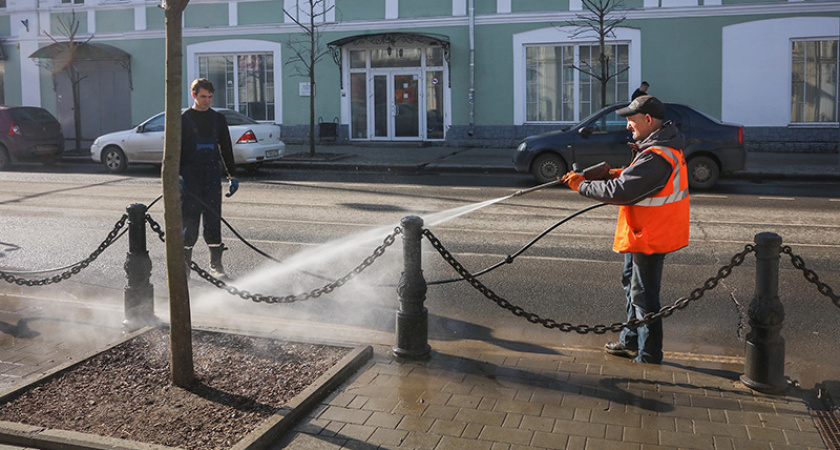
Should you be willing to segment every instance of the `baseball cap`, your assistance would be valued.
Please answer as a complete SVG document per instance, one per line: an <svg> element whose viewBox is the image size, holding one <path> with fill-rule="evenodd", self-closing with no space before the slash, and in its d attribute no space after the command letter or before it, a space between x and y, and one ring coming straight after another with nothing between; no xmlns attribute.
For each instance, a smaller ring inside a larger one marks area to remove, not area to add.
<svg viewBox="0 0 840 450"><path fill-rule="evenodd" d="M644 95L636 98L626 107L618 109L616 112L619 116L625 117L640 113L643 114L648 114L652 117L663 121L665 117L665 107L663 103L656 98L650 95Z"/></svg>

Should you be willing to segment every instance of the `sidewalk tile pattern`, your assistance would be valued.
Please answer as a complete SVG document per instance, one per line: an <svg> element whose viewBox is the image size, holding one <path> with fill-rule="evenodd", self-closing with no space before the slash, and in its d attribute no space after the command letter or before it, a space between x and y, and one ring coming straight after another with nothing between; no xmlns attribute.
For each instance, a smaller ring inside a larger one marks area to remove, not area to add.
<svg viewBox="0 0 840 450"><path fill-rule="evenodd" d="M341 448L486 449L712 449L823 449L827 448L810 416L804 394L794 387L779 397L753 392L738 382L741 367L692 361L654 366L630 365L626 360L588 351L565 350L559 355L523 354L486 348L473 353L466 347L451 346L423 362L394 360L387 348L377 348L375 359L344 387L330 397L276 447L295 450Z"/></svg>

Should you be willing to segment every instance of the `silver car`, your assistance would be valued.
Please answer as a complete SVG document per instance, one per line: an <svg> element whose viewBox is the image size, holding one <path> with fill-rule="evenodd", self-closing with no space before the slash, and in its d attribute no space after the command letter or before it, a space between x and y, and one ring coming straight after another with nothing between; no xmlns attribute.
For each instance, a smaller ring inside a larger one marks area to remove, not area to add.
<svg viewBox="0 0 840 450"><path fill-rule="evenodd" d="M109 172L116 173L124 171L129 164L161 164L163 159L165 114L161 112L132 129L123 131L114 132L98 137L91 146L91 158L95 161L103 163ZM232 143L234 159L237 166L243 166L248 170L255 170L261 163L282 158L286 146L281 140L281 129L279 125L258 122L233 110L223 108L213 109L224 115L228 124Z"/></svg>

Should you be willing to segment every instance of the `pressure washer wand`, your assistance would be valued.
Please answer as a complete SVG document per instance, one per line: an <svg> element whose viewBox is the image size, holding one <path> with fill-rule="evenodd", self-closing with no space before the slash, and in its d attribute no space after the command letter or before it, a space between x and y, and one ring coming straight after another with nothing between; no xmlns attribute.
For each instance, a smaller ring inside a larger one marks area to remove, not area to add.
<svg viewBox="0 0 840 450"><path fill-rule="evenodd" d="M543 184L529 188L518 191L511 195L510 198L519 196L538 190L549 187L554 186L561 183L560 179L556 179L556 180Z"/></svg>

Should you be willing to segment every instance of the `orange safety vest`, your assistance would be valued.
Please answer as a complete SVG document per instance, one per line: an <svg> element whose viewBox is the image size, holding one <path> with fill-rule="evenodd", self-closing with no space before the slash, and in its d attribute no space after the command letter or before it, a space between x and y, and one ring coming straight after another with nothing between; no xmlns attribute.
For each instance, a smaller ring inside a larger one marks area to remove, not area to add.
<svg viewBox="0 0 840 450"><path fill-rule="evenodd" d="M648 254L669 252L677 250L688 245L689 237L689 200L687 167L681 151L667 147L652 147L645 150L653 152L665 158L672 166L671 176L665 186L656 193L635 204L620 206L613 248L616 252L632 252Z"/></svg>

